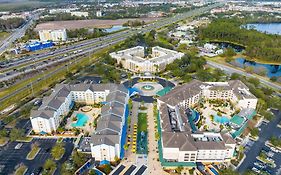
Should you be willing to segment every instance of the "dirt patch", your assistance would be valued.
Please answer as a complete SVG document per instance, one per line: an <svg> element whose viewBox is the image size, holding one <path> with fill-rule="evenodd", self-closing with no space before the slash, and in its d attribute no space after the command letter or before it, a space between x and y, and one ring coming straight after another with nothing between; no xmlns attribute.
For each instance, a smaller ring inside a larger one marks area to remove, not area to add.
<svg viewBox="0 0 281 175"><path fill-rule="evenodd" d="M108 20L101 20L97 19L87 20L79 20L59 21L54 21L42 23L37 25L35 29L36 30L46 30L63 29L67 29L72 30L70 29L87 28L107 28L116 25L122 25L129 20L136 20L143 21L147 23L160 19L161 18L130 18L132 19L128 19Z"/></svg>

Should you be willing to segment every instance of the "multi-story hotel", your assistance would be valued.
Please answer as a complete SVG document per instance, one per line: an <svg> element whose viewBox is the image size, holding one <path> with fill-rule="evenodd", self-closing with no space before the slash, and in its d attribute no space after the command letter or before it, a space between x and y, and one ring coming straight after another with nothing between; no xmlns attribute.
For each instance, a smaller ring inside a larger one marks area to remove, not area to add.
<svg viewBox="0 0 281 175"><path fill-rule="evenodd" d="M145 51L144 47L140 46L116 52L110 53L110 56L115 59L116 59L118 64L122 64L123 68L127 69L133 72L140 72L138 73L147 72L158 72L164 70L166 67L166 65L171 63L175 60L180 58L185 55L184 54L179 52L159 47L160 46L154 47L152 49L152 54L145 58Z"/></svg>
<svg viewBox="0 0 281 175"><path fill-rule="evenodd" d="M251 94L247 86L238 80L226 82L201 82L197 80L193 80L192 82L177 87L164 96L158 98L157 103L159 112L161 132L161 144L163 152L163 159L170 162L220 162L229 161L233 156L236 144L234 140L230 134L226 134L210 132L204 132L198 131L193 128L189 117L190 113L189 108L199 102L201 98L214 99L229 99L241 109L256 109L257 98Z"/></svg>
<svg viewBox="0 0 281 175"><path fill-rule="evenodd" d="M129 97L128 90L123 85L109 84L86 84L82 83L73 85L65 84L60 84L55 87L51 95L44 98L42 104L38 110L32 110L30 118L34 132L39 133L51 133L58 128L63 117L68 114L73 105L74 102L79 102L88 104L92 104L102 102L106 104L101 107L101 115L98 121L96 130L91 136L91 144L92 155L97 160L106 160L113 161L115 156L119 157L123 148L124 142L126 135L126 129L124 129L126 121L125 117L126 117L127 104Z"/></svg>
<svg viewBox="0 0 281 175"><path fill-rule="evenodd" d="M66 41L67 39L67 34L65 29L60 29L58 30L40 30L39 32L39 36L41 41L49 41L49 40L57 42L62 41Z"/></svg>

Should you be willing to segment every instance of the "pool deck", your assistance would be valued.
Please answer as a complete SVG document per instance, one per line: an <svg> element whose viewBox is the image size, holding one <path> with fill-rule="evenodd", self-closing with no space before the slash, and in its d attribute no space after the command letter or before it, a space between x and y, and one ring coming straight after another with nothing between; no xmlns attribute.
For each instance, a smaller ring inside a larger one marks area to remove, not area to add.
<svg viewBox="0 0 281 175"><path fill-rule="evenodd" d="M89 118L86 124L84 125L86 126L80 127L76 127L81 129L85 132L93 132L95 130L93 126L93 123L96 117L98 117L98 116L101 112L101 108L93 108L91 111L87 112L82 112L80 107L80 109L78 111L74 111L70 118L67 119L67 123L65 127L67 129L71 129L74 127L71 125L77 121L72 121L73 117L75 117L77 113L83 113L86 114Z"/></svg>

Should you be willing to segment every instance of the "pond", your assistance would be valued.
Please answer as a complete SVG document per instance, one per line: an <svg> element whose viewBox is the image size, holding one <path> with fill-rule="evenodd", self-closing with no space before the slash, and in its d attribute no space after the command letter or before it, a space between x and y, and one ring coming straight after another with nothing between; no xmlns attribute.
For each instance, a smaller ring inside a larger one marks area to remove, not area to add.
<svg viewBox="0 0 281 175"><path fill-rule="evenodd" d="M280 77L281 75L281 65L266 64L258 63L257 63L253 61L249 61L244 58L236 58L235 61L240 67L249 66L253 66L254 68L254 72L257 73L257 71L261 70L265 70L266 71L266 75L270 78L274 76L276 77Z"/></svg>
<svg viewBox="0 0 281 175"><path fill-rule="evenodd" d="M244 27L248 29L254 29L260 32L266 33L269 34L276 34L281 35L281 23L249 23L251 24L246 24Z"/></svg>
<svg viewBox="0 0 281 175"><path fill-rule="evenodd" d="M126 27L121 26L123 25L115 25L117 26L113 26L110 28L103 29L105 30L105 32L109 33L118 31L124 29L128 28Z"/></svg>

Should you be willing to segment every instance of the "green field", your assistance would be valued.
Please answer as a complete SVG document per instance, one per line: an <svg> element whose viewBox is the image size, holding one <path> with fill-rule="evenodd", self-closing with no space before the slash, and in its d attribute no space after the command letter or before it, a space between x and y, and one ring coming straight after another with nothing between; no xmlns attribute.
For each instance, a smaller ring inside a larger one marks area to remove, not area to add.
<svg viewBox="0 0 281 175"><path fill-rule="evenodd" d="M24 0L20 1L18 0L14 0L16 1L5 2L0 4L0 11L13 11L28 10L41 7L45 7L47 5L52 3L50 2L46 2L34 1Z"/></svg>
<svg viewBox="0 0 281 175"><path fill-rule="evenodd" d="M141 131L146 132L147 132L147 114L145 113L139 113L138 116L138 132L143 132Z"/></svg>
<svg viewBox="0 0 281 175"><path fill-rule="evenodd" d="M5 38L9 36L9 33L7 32L0 32L0 41L4 40Z"/></svg>

